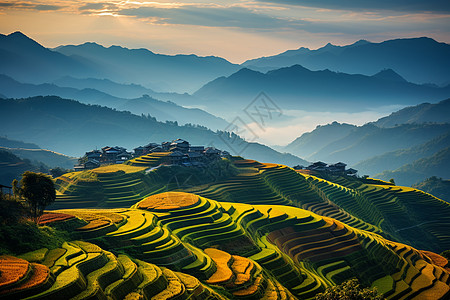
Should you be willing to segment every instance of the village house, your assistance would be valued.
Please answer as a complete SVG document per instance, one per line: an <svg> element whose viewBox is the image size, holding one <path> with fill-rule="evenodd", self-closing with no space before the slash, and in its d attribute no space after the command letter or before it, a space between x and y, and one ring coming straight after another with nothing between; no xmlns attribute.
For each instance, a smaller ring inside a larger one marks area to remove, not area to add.
<svg viewBox="0 0 450 300"><path fill-rule="evenodd" d="M294 169L299 170L304 169L312 171L321 172L325 172L334 175L343 175L356 176L356 175L358 171L354 169L350 168L351 169L346 169L347 164L340 162L333 164L327 165L329 164L327 164L323 162L319 161L313 163L307 167L305 168L302 166L298 165L293 167Z"/></svg>
<svg viewBox="0 0 450 300"><path fill-rule="evenodd" d="M195 146L191 146L188 141L181 139L177 139L170 142L164 142L160 144L156 143L150 143L144 146L140 146L133 149L134 153L127 152L126 148L117 146L113 147L108 146L104 147L100 150L94 150L87 152L80 160L80 164L73 167L77 171L96 168L102 165L111 164L121 164L133 157L137 157L156 152L170 152L165 163L173 165L203 167L212 161L222 158L230 158L231 156L229 152L220 150L213 147Z"/></svg>
<svg viewBox="0 0 450 300"><path fill-rule="evenodd" d="M186 141L181 139L177 139L171 142L169 150L173 152L176 151L182 152L183 153L187 153L189 150L189 146L190 146L189 142Z"/></svg>
<svg viewBox="0 0 450 300"><path fill-rule="evenodd" d="M179 151L174 151L176 152L173 152L168 155L169 163L170 164L178 165L176 164L182 164L184 155L183 153Z"/></svg>
<svg viewBox="0 0 450 300"><path fill-rule="evenodd" d="M317 162L316 162L307 167L306 169L314 171L322 172L327 170L327 164L323 162L319 161Z"/></svg>
<svg viewBox="0 0 450 300"><path fill-rule="evenodd" d="M120 164L132 158L132 154L126 150L127 149L119 146L113 147L106 146L99 150L93 150L85 153L85 155L79 160L79 164L74 166L74 171L79 171L88 169L92 169L102 166L100 165L116 164Z"/></svg>

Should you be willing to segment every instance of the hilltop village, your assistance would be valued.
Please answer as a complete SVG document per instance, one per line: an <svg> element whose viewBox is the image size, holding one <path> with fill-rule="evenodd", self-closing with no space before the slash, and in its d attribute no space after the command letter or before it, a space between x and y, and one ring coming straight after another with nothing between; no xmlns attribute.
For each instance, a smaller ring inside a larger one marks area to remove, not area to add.
<svg viewBox="0 0 450 300"><path fill-rule="evenodd" d="M187 141L182 139L177 139L170 142L154 143L152 142L144 146L140 146L133 149L133 152L128 152L126 148L118 146L113 147L107 146L100 149L102 150L93 150L85 153L83 157L79 159L79 164L74 166L74 170L77 171L92 169L105 165L118 164L122 164L131 159L145 155L155 153L161 154L167 153L166 159L163 164L172 165L177 165L189 167L203 167L212 161L222 158L227 158L231 157L229 152L220 150L213 147L193 146ZM322 172L335 175L343 175L356 176L358 171L352 168L346 169L346 164L342 162L329 164L319 161L313 163L306 167L299 165L292 167L296 170L306 173Z"/></svg>
<svg viewBox="0 0 450 300"><path fill-rule="evenodd" d="M102 150L93 150L85 153L83 157L79 159L79 164L74 166L74 171L79 171L96 168L103 165L122 164L130 159L153 153L168 153L165 164L174 165L201 167L205 166L210 162L225 157L231 157L229 152L220 150L213 147L193 146L187 141L182 139L177 139L170 142L164 142L160 144L156 143L152 143L134 148L132 152L127 151L127 149L119 146L111 147L107 146L100 149Z"/></svg>
<svg viewBox="0 0 450 300"><path fill-rule="evenodd" d="M346 169L347 164L340 162L333 164L328 164L321 161L318 161L313 163L306 167L299 165L297 165L293 167L294 169L304 173L312 173L316 172L325 173L333 175L341 175L356 176L358 172L358 170L352 168Z"/></svg>

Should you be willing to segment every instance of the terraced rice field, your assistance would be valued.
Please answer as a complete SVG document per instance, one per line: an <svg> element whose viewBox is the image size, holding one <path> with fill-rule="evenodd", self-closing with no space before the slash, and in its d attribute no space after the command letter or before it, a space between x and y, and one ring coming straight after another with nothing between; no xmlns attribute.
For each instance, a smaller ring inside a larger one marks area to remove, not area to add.
<svg viewBox="0 0 450 300"><path fill-rule="evenodd" d="M155 167L161 164L162 163L167 162L167 156L171 154L171 152L163 152L159 153L152 153L132 159L126 162L127 165L139 167L144 167L146 168L151 167Z"/></svg>
<svg viewBox="0 0 450 300"><path fill-rule="evenodd" d="M353 227L371 232L424 249L440 252L450 248L450 204L421 191L411 188L394 186L390 183L372 179L363 179L359 180L351 178L337 177L330 181L312 175L302 174L282 165L270 164L265 164L249 160L238 160L234 162L241 172L238 176L217 183L191 188L186 191L221 201L239 203L277 205L287 205L294 206L309 210L320 215L333 218ZM418 230L423 238L417 239Z"/></svg>
<svg viewBox="0 0 450 300"><path fill-rule="evenodd" d="M355 277L364 285L375 287L388 299L445 299L450 296L450 275L447 260L436 254L450 247L450 205L430 195L415 189L395 186L375 179L359 179L340 177L323 179L309 174L303 174L285 166L238 159L233 162L239 171L238 175L223 180L170 192L157 173L148 167L153 163L142 161L76 174L67 174L59 179L60 193L56 207L66 208L43 216L47 225L71 231L74 238L90 243L86 248L127 254L116 256L127 276L134 279L123 285L135 287L125 293L121 291L122 282L96 292L114 298L127 296L131 299L182 299L189 297L196 299L197 292L208 299L309 299L329 287ZM59 249L43 249L20 257L30 263L46 266L56 283L59 275L71 265L73 257L80 257L80 242L63 244ZM166 284L156 292L137 283L146 278L147 269L161 277ZM67 209L88 205L97 206L116 207L116 209ZM93 291L85 292L82 287L77 297L86 298ZM133 264L143 269L139 275L135 275ZM80 270L81 275L95 277L100 275L91 275Z"/></svg>
<svg viewBox="0 0 450 300"><path fill-rule="evenodd" d="M79 241L75 241L64 245L60 248L68 251L59 259L62 263L60 268L55 265L50 268L41 263L30 263L26 261L11 257L0 256L2 264L2 271L13 268L27 271L19 273L24 275L20 277L9 278L7 283L0 285L0 298L5 299L141 299L225 299L219 295L192 276L168 270L140 260L132 259L128 256L121 254L117 256L90 243ZM1 279L7 276L2 272Z"/></svg>
<svg viewBox="0 0 450 300"><path fill-rule="evenodd" d="M129 207L147 196L158 192L164 190L164 183L155 172L151 172L149 167L126 165L121 165L105 166L87 171L69 173L57 178L56 183L58 192L56 202L52 205L52 209L80 208L99 207Z"/></svg>
<svg viewBox="0 0 450 300"><path fill-rule="evenodd" d="M445 259L434 253L419 251L407 245L390 241L375 233L351 227L335 219L321 216L310 211L290 206L254 205L215 201L198 195L179 192L168 192L147 197L129 209L77 210L55 211L74 217L65 219L55 219L51 226L79 220L73 231L80 241L65 243L56 249L41 249L16 258L6 257L11 263L1 265L14 265L16 260L22 271L14 278L0 280L0 292L15 295L15 287L24 284L23 293L32 299L49 299L63 297L78 299L107 297L115 299L144 297L148 299L284 299L308 299L327 288L356 276L363 285L376 287L389 299L445 299L450 293L450 274ZM33 268L39 269L39 288L28 288L27 278L31 278ZM97 220L109 221L101 226L86 226L92 223L97 224ZM125 254L115 255L108 251ZM43 270L48 270L45 278Z"/></svg>
<svg viewBox="0 0 450 300"><path fill-rule="evenodd" d="M251 160L235 160L234 163L240 171L239 175L218 182L187 188L183 190L220 201L226 202L268 205L288 205L307 209L320 215L333 218L359 229L369 231L424 249L440 252L450 247L450 205L430 195L414 189L394 186L390 183L372 179L356 179L340 177L335 178L331 181L317 177L296 172L292 169L282 165L261 163ZM59 190L56 203L51 208L106 207L130 207L147 196L180 187L167 185L167 179L162 179L157 173L143 167L135 167L130 161L130 165L114 165L83 172L69 173L57 179ZM420 240L416 239L417 230L424 237ZM154 154L156 158L164 154ZM434 220L428 219L431 214Z"/></svg>

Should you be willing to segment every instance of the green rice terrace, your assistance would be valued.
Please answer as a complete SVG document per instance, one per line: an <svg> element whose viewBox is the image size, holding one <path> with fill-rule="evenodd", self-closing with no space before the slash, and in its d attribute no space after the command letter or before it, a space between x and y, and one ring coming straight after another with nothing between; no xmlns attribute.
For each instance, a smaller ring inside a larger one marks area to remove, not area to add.
<svg viewBox="0 0 450 300"><path fill-rule="evenodd" d="M56 247L43 248L27 253L18 252L0 256L0 299L311 299L328 288L356 277L363 286L374 288L387 299L448 299L450 295L450 265L447 259L437 254L450 248L450 204L417 189L396 186L388 182L367 178L313 176L279 164L267 164L239 158L225 159L204 169L174 166L162 166L147 155L120 165L103 166L99 168L66 174L56 179L57 200L40 219L40 225L66 234L66 239Z"/></svg>
<svg viewBox="0 0 450 300"><path fill-rule="evenodd" d="M70 232L73 239L54 249L45 248L15 256L0 256L0 299L262 299L310 299L326 288L355 277L363 284L374 287L388 299L445 299L450 293L450 270L446 259L432 252L418 250L408 245L388 240L378 234L349 226L333 218L325 217L297 207L220 202L190 193L168 192L147 197L130 208L114 209L69 209L47 212L41 219L41 223Z"/></svg>
<svg viewBox="0 0 450 300"><path fill-rule="evenodd" d="M57 200L50 209L91 208L128 208L148 196L167 191L182 191L192 193L221 202L240 203L255 205L282 205L302 208L323 216L335 219L353 227L378 234L389 239L408 244L414 247L439 253L450 248L450 205L440 199L416 189L397 186L380 180L338 176L325 179L308 174L303 174L283 165L260 163L256 161L234 158L232 162L225 159L213 166L203 169L173 166L135 165L135 160L144 160L148 155L130 161L125 165L112 165L84 171L65 174L56 180L58 191Z"/></svg>

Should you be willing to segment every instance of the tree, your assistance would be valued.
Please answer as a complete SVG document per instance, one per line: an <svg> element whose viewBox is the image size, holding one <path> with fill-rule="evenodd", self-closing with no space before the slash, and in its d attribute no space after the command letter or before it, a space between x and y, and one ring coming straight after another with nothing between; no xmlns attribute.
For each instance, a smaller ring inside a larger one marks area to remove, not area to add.
<svg viewBox="0 0 450 300"><path fill-rule="evenodd" d="M59 177L69 172L69 170L61 168L62 167L56 167L49 170L49 171L51 175L52 175L54 179L55 178Z"/></svg>
<svg viewBox="0 0 450 300"><path fill-rule="evenodd" d="M368 299L375 300L380 300L384 299L375 289L373 290L366 288L361 287L358 281L355 277L354 279L348 280L339 285L330 287L323 293L317 294L315 298L317 300L364 300Z"/></svg>
<svg viewBox="0 0 450 300"><path fill-rule="evenodd" d="M0 225L13 224L17 223L25 215L25 211L21 202L16 201L16 197L12 197L11 195L0 192Z"/></svg>
<svg viewBox="0 0 450 300"><path fill-rule="evenodd" d="M27 171L22 174L22 178L20 181L20 187L17 187L17 183L13 183L15 190L21 198L25 199L30 216L36 224L37 223L45 208L47 206L54 202L56 198L56 193L53 181L51 177L45 174Z"/></svg>

